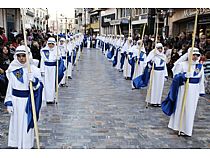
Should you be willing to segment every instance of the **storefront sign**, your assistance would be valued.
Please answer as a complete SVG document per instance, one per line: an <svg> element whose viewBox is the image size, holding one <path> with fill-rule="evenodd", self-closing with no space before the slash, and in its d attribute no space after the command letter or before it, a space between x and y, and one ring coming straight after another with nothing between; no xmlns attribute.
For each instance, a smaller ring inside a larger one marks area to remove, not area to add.
<svg viewBox="0 0 210 158"><path fill-rule="evenodd" d="M195 15L196 13L196 9L187 9L185 10L184 11L184 17L190 17ZM210 13L210 8L200 8L199 10L199 14L205 14Z"/></svg>
<svg viewBox="0 0 210 158"><path fill-rule="evenodd" d="M108 14L110 15L102 16L102 27L105 27L110 26L110 22L115 19L115 14Z"/></svg>
<svg viewBox="0 0 210 158"><path fill-rule="evenodd" d="M121 21L119 20L112 20L111 22L110 20L110 25L119 25Z"/></svg>

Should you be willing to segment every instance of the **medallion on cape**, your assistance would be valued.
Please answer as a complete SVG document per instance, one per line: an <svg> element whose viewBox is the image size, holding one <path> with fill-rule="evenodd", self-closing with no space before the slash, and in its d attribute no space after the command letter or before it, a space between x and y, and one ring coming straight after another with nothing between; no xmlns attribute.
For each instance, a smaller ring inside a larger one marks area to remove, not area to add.
<svg viewBox="0 0 210 158"><path fill-rule="evenodd" d="M22 83L24 83L23 78L23 69L21 68L19 69L15 69L17 70L12 71L15 76L19 82L20 81Z"/></svg>

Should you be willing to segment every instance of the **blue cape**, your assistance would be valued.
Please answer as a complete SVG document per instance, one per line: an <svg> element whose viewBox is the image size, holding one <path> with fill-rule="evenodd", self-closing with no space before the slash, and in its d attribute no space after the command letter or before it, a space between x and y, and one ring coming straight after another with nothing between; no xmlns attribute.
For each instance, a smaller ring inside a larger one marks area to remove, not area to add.
<svg viewBox="0 0 210 158"><path fill-rule="evenodd" d="M61 58L59 61L58 74L58 83L60 83L64 75L64 71L66 70L66 67L65 67L63 59Z"/></svg>
<svg viewBox="0 0 210 158"><path fill-rule="evenodd" d="M176 103L178 94L179 87L184 84L185 80L186 82L185 73L180 73L174 76L171 86L170 87L170 89L167 97L161 104L162 111L166 114L166 115L171 116L171 114L175 112L176 107Z"/></svg>
<svg viewBox="0 0 210 158"><path fill-rule="evenodd" d="M43 85L41 81L40 83L40 87L36 90L34 91L34 95L35 107L37 120L37 122L39 118L39 114L41 107L42 101L42 97ZM25 112L26 110L27 116L27 121L28 125L27 128L27 132L32 128L34 128L33 115L32 110L31 97L29 92L28 102L27 100L27 102Z"/></svg>
<svg viewBox="0 0 210 158"><path fill-rule="evenodd" d="M114 57L113 63L113 67L116 66L118 61L117 61L119 49L119 47L116 51L116 55Z"/></svg>
<svg viewBox="0 0 210 158"><path fill-rule="evenodd" d="M137 89L141 89L139 88L146 87L147 86L150 78L150 73L151 69L149 69L148 65L147 65L144 70L143 74L139 76L134 79L133 80L133 86Z"/></svg>

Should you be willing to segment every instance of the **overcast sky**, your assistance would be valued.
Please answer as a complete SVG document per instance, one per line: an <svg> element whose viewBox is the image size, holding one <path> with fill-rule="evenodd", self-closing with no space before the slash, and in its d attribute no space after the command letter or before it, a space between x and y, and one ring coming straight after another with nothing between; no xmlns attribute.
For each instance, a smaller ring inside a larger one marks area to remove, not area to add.
<svg viewBox="0 0 210 158"><path fill-rule="evenodd" d="M57 12L58 18L60 14L64 15L64 17L73 18L74 18L74 8L48 8L48 12L50 15L50 20L56 20L56 10Z"/></svg>

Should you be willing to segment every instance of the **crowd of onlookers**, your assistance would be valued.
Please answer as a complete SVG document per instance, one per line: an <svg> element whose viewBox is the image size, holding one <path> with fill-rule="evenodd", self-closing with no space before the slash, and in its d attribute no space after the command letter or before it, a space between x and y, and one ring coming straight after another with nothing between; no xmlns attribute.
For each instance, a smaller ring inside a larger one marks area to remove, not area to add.
<svg viewBox="0 0 210 158"><path fill-rule="evenodd" d="M0 99L3 100L6 93L7 85L8 82L6 76L5 72L13 59L13 55L16 47L23 44L23 34L19 33L15 30L11 30L6 37L4 28L0 28ZM181 32L177 37L168 36L165 40L162 36L158 36L158 41L156 42L161 42L164 46L164 52L167 58L167 65L169 76L172 76L172 72L171 70L175 61L179 59L179 57L186 53L188 49L192 43L192 34L186 34L185 32ZM201 54L200 61L204 64L206 80L206 93L210 93L210 54L210 41L207 40L206 35L200 35L200 37L196 36L195 41L195 47L199 48ZM46 44L47 39L52 35L42 32L44 31L33 29L29 29L31 30L27 30L27 43L31 50L33 58L39 60L41 59L40 52L41 48L43 48ZM155 35L144 35L144 46L147 54L154 48L155 40ZM85 36L84 41L84 45L87 46L87 39L91 40L91 47L96 47L96 36ZM132 38L135 42L140 39L140 35L138 34Z"/></svg>
<svg viewBox="0 0 210 158"><path fill-rule="evenodd" d="M10 30L9 34L8 32L8 38L5 34L5 32L4 28L0 28L0 99L1 101L4 100L4 95L5 97L8 82L5 71L6 71L10 63L12 62L16 47L20 45L24 44L23 38L23 34L18 32L14 30ZM44 31L33 29L31 29L26 31L27 33L27 44L30 48L32 53L33 58L36 59L41 60L40 50L46 45L46 42L48 38L50 35L43 32Z"/></svg>

